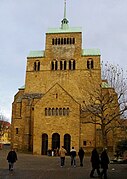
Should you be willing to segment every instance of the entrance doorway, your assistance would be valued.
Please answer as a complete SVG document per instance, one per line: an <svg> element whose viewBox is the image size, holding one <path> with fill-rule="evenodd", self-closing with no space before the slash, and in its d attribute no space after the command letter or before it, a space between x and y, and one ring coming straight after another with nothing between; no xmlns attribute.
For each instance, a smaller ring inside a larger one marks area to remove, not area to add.
<svg viewBox="0 0 127 179"><path fill-rule="evenodd" d="M45 132L43 135L42 133L42 155L47 155L48 145L48 136Z"/></svg>
<svg viewBox="0 0 127 179"><path fill-rule="evenodd" d="M70 154L70 150L71 136L69 134L65 134L64 137L64 146L67 152L67 156L68 155Z"/></svg>
<svg viewBox="0 0 127 179"><path fill-rule="evenodd" d="M58 133L54 133L52 136L52 150L59 148L60 148L60 135Z"/></svg>

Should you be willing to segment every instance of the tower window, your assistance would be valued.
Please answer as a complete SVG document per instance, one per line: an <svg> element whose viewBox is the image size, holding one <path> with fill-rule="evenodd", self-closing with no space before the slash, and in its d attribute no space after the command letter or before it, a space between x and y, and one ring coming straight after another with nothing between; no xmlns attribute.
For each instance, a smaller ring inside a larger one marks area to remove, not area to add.
<svg viewBox="0 0 127 179"><path fill-rule="evenodd" d="M89 69L93 69L94 65L93 63L93 59L89 58L87 61L87 68Z"/></svg>
<svg viewBox="0 0 127 179"><path fill-rule="evenodd" d="M63 68L63 64L61 60L60 62L60 70L64 69Z"/></svg>
<svg viewBox="0 0 127 179"><path fill-rule="evenodd" d="M56 44L55 43L54 37L52 40L52 45Z"/></svg>
<svg viewBox="0 0 127 179"><path fill-rule="evenodd" d="M75 64L76 66L75 61L75 60L69 60L69 70L75 70Z"/></svg>
<svg viewBox="0 0 127 179"><path fill-rule="evenodd" d="M66 70L67 64L65 60L64 63L64 70Z"/></svg>
<svg viewBox="0 0 127 179"><path fill-rule="evenodd" d="M40 61L35 61L34 64L34 71L40 71Z"/></svg>
<svg viewBox="0 0 127 179"><path fill-rule="evenodd" d="M57 37L55 40L55 45L57 45Z"/></svg>
<svg viewBox="0 0 127 179"><path fill-rule="evenodd" d="M63 45L63 38L61 38L61 45Z"/></svg>
<svg viewBox="0 0 127 179"><path fill-rule="evenodd" d="M53 38L52 41L52 45L66 45L67 44L68 45L75 44L75 38Z"/></svg>
<svg viewBox="0 0 127 179"><path fill-rule="evenodd" d="M57 70L58 68L58 62L55 60L54 59L51 63L51 70Z"/></svg>
<svg viewBox="0 0 127 179"><path fill-rule="evenodd" d="M51 64L51 69L54 70L54 61L52 61Z"/></svg>
<svg viewBox="0 0 127 179"><path fill-rule="evenodd" d="M58 63L59 62L55 61L55 70L59 69L58 68Z"/></svg>
<svg viewBox="0 0 127 179"><path fill-rule="evenodd" d="M73 38L73 44L75 44L75 38Z"/></svg>
<svg viewBox="0 0 127 179"><path fill-rule="evenodd" d="M60 45L60 38L58 38L58 45Z"/></svg>
<svg viewBox="0 0 127 179"><path fill-rule="evenodd" d="M66 38L64 38L64 44L66 44Z"/></svg>
<svg viewBox="0 0 127 179"><path fill-rule="evenodd" d="M16 129L16 134L20 133L19 132L19 129L17 127Z"/></svg>

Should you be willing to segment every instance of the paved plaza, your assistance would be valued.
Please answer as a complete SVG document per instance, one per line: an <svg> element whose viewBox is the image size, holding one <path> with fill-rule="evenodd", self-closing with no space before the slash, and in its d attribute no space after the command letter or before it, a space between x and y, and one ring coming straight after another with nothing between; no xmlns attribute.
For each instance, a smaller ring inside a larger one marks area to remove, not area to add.
<svg viewBox="0 0 127 179"><path fill-rule="evenodd" d="M18 157L18 161L15 163L14 170L13 172L9 172L8 168L8 164L6 158L8 151L9 150L0 150L0 179L90 179L89 175L91 168L90 157L85 157L84 162L84 166L82 167L79 166L79 160L77 156L77 164L76 168L71 167L70 164L70 157L66 157L66 160L65 167L61 168L60 165L60 158L58 157L41 156L29 154L17 153ZM109 166L108 175L108 179L127 179L127 164L110 164Z"/></svg>

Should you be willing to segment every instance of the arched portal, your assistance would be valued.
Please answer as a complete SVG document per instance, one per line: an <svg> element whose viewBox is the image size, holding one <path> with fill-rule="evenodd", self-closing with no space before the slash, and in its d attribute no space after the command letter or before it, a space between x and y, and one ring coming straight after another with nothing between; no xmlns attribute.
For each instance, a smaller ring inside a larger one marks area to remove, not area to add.
<svg viewBox="0 0 127 179"><path fill-rule="evenodd" d="M48 145L48 136L45 132L43 135L42 133L42 155L47 155Z"/></svg>
<svg viewBox="0 0 127 179"><path fill-rule="evenodd" d="M53 133L52 138L52 150L59 148L60 148L60 135L57 133Z"/></svg>
<svg viewBox="0 0 127 179"><path fill-rule="evenodd" d="M71 136L69 134L65 134L64 137L64 146L67 151L68 156L70 152L70 150Z"/></svg>

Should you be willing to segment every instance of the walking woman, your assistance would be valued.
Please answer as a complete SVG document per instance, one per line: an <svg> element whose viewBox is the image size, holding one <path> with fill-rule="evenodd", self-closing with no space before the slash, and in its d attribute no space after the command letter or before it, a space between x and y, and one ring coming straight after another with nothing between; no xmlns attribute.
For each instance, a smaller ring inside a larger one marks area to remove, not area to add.
<svg viewBox="0 0 127 179"><path fill-rule="evenodd" d="M95 147L92 152L91 158L92 168L90 175L90 178L94 178L94 171L96 170L99 177L100 175L100 162L99 155Z"/></svg>

